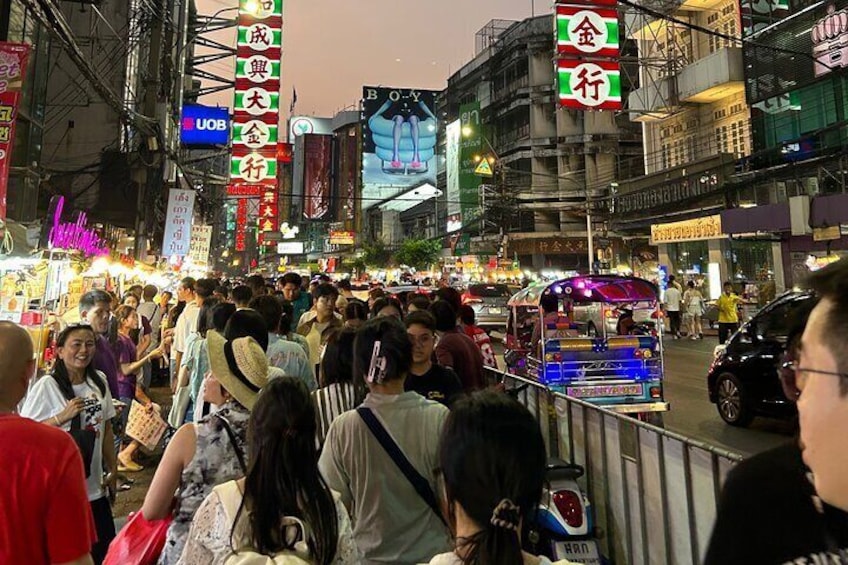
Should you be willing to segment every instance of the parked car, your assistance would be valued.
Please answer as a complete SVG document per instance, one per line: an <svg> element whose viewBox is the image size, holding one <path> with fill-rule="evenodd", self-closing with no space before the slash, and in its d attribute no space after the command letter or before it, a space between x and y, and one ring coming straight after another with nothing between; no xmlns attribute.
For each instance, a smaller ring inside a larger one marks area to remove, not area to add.
<svg viewBox="0 0 848 565"><path fill-rule="evenodd" d="M707 377L707 381L710 401L716 404L719 415L727 423L734 426L747 427L756 415L789 419L797 415L795 403L787 399L782 390L778 374L778 369L786 349L787 337L800 309L812 296L807 292L790 291L780 296L764 308L732 335L724 346L717 347Z"/></svg>
<svg viewBox="0 0 848 565"><path fill-rule="evenodd" d="M573 310L574 321L588 336L617 335L618 322L625 310L629 309L636 324L643 324L651 328L655 327L656 309L644 304L634 309L632 304L610 304L599 302L593 302L584 304L575 304Z"/></svg>
<svg viewBox="0 0 848 565"><path fill-rule="evenodd" d="M502 329L506 327L508 312L507 304L511 296L509 287L504 284L470 284L462 295L462 303L469 305L474 309L477 325L483 328L494 329Z"/></svg>

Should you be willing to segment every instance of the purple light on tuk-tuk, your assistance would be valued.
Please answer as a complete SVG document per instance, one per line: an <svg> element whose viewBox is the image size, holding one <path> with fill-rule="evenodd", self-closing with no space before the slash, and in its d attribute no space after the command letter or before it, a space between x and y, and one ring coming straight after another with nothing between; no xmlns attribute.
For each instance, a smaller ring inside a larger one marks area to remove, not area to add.
<svg viewBox="0 0 848 565"><path fill-rule="evenodd" d="M586 287L586 283L584 282L586 281L580 280L576 283L576 287L579 289L585 289Z"/></svg>
<svg viewBox="0 0 848 565"><path fill-rule="evenodd" d="M583 293L585 297L590 298L592 297L592 290L590 289L586 289Z"/></svg>
<svg viewBox="0 0 848 565"><path fill-rule="evenodd" d="M553 290L555 294L561 294L563 290L562 287L563 286L558 285L553 287Z"/></svg>

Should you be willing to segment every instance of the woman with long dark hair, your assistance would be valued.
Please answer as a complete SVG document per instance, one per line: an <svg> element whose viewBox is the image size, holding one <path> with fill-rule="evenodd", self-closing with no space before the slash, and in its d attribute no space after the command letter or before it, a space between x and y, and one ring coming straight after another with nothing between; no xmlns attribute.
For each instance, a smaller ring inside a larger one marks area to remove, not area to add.
<svg viewBox="0 0 848 565"><path fill-rule="evenodd" d="M104 483L115 493L117 464L112 428L110 421L116 413L105 375L95 370L92 362L95 354L97 336L89 325L75 325L67 328L59 334L56 340L57 356L52 373L39 379L28 394L20 413L23 416L66 431L79 430L93 432L93 446L88 442L87 453L83 453L88 497L95 521L98 541L94 545L91 552L95 563L101 563L111 540L115 535L113 516ZM104 463L110 472L104 479Z"/></svg>
<svg viewBox="0 0 848 565"><path fill-rule="evenodd" d="M550 565L550 560L521 552L521 528L541 500L545 471L546 456L543 438L538 424L528 410L509 396L494 391L484 391L459 400L453 406L444 427L440 442L439 459L449 523L455 540L455 551L437 556L429 562L434 565Z"/></svg>
<svg viewBox="0 0 848 565"><path fill-rule="evenodd" d="M354 408L365 397L364 387L355 388L353 374L353 347L356 334L355 330L351 328L345 328L332 334L328 339L321 360L319 389L311 393L315 403L318 422L318 441L322 444L332 421L343 413Z"/></svg>
<svg viewBox="0 0 848 565"><path fill-rule="evenodd" d="M216 486L199 508L192 525L180 563L222 563L233 554L252 553L271 557L282 554L295 555L312 563L323 565L338 563L359 563L359 556L353 542L351 526L345 507L324 482L317 468L317 454L315 447L316 418L308 389L301 380L293 377L281 377L270 382L258 397L248 424L248 440L249 462L246 477Z"/></svg>

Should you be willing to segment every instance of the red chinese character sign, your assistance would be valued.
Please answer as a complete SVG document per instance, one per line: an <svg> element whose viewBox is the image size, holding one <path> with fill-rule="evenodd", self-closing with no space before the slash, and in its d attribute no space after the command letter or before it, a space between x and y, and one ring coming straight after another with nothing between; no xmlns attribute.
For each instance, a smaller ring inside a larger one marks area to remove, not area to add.
<svg viewBox="0 0 848 565"><path fill-rule="evenodd" d="M278 152L279 95L281 74L282 20L283 0L240 0L237 42L232 154L230 175L234 196L260 197L262 206L270 203L276 211L278 204L278 185L277 178ZM236 244L237 250L243 250L248 207L240 202L237 211L237 225ZM276 213L273 218L261 216L264 208L260 208L259 223L260 231L277 231L279 226ZM238 213L244 211L244 224L239 224ZM270 226L269 230L263 230L263 226Z"/></svg>
<svg viewBox="0 0 848 565"><path fill-rule="evenodd" d="M248 211L248 202L245 198L240 198L237 203L236 216L235 245L235 251L245 251L246 247L246 234Z"/></svg>
<svg viewBox="0 0 848 565"><path fill-rule="evenodd" d="M13 146L15 120L29 53L30 46L23 44L0 42L0 222L6 218L7 204L8 175L11 162L11 153Z"/></svg>
<svg viewBox="0 0 848 565"><path fill-rule="evenodd" d="M561 106L574 109L591 110L618 110L622 109L620 71L618 61L600 61L582 62L578 60L558 60L557 70L559 87L559 100Z"/></svg>
<svg viewBox="0 0 848 565"><path fill-rule="evenodd" d="M622 104L619 58L620 52L620 25L614 1L603 0L590 3L579 0L569 0L569 3L556 3L556 34L558 90L560 105L567 108L579 110L621 110Z"/></svg>
<svg viewBox="0 0 848 565"><path fill-rule="evenodd" d="M617 58L619 54L619 24L617 10L611 9L569 5L556 5L557 36L557 50L559 54L578 55L590 55L594 57L604 57Z"/></svg>

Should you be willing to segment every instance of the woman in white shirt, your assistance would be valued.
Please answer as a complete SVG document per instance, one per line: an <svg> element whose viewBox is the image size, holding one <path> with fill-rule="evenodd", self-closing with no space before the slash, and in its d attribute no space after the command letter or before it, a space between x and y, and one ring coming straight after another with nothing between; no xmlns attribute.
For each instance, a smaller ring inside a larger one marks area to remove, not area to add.
<svg viewBox="0 0 848 565"><path fill-rule="evenodd" d="M315 412L306 384L296 377L280 377L271 381L258 396L248 424L248 451L250 459L245 477L216 486L197 510L179 564L221 564L234 554L245 558L259 554L270 556L291 555L319 565L360 563L360 557L353 540L351 521L337 493L332 492L318 472L315 444L316 422Z"/></svg>
<svg viewBox="0 0 848 565"><path fill-rule="evenodd" d="M104 487L107 483L115 493L117 464L113 432L111 422L116 413L105 376L94 369L92 362L95 354L96 334L89 325L74 325L65 329L57 337L57 357L52 374L44 376L36 382L26 397L20 415L70 432L72 428L93 432L94 438L94 447L89 461L85 461L87 474L86 484L88 496L95 522L98 541L92 548L92 556L95 563L101 562L111 541L115 535L114 523L110 503ZM111 472L104 479L104 463Z"/></svg>
<svg viewBox="0 0 848 565"><path fill-rule="evenodd" d="M524 553L521 547L521 525L534 511L542 497L546 458L544 443L539 425L527 409L504 393L485 391L459 400L454 404L441 434L439 457L448 517L455 542L455 551L435 556L430 565L552 565L548 559Z"/></svg>
<svg viewBox="0 0 848 565"><path fill-rule="evenodd" d="M328 339L321 357L320 380L319 389L311 393L315 402L318 421L318 434L317 438L319 445L323 444L325 438L331 424L339 415L354 408L365 395L364 389L358 396L354 385L353 372L353 348L356 332L350 328L345 328L332 334Z"/></svg>

